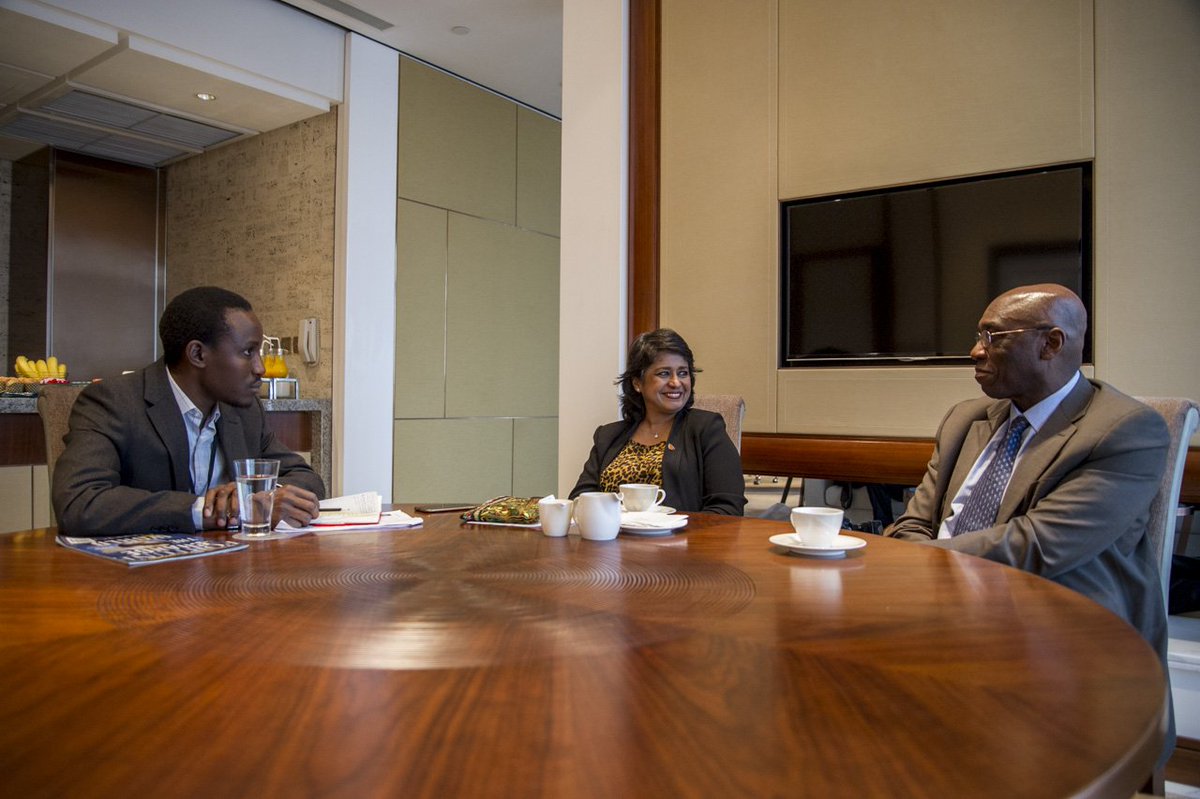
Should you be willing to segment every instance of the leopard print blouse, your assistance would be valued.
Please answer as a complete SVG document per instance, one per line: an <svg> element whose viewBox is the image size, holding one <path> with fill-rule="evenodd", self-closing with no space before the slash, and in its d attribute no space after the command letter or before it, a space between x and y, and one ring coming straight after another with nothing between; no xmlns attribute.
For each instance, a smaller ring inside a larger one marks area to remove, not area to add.
<svg viewBox="0 0 1200 799"><path fill-rule="evenodd" d="M600 490L606 492L617 492L620 485L629 483L662 485L662 461L668 442L663 441L653 445L645 445L630 440L614 459L603 471L600 478Z"/></svg>

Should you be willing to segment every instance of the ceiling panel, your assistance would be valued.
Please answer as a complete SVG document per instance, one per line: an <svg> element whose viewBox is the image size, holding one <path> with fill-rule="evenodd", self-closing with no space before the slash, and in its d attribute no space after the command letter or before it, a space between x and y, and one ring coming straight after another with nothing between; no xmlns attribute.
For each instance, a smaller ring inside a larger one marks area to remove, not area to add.
<svg viewBox="0 0 1200 799"><path fill-rule="evenodd" d="M0 7L0 61L31 71L52 76L60 75L82 63L101 54L118 43L118 36L115 30L104 30L95 26L77 25L86 28L87 33Z"/></svg>
<svg viewBox="0 0 1200 799"><path fill-rule="evenodd" d="M239 68L36 3L0 6L0 158L14 161L47 144L141 164L162 164L229 140L281 127L330 110L328 99ZM216 95L216 101L204 102L196 96L199 91Z"/></svg>
<svg viewBox="0 0 1200 799"><path fill-rule="evenodd" d="M4 120L0 131L12 137L45 143L58 148L100 156L145 166L159 166L169 161L200 152L199 148L175 143L149 139L132 132L128 134L89 125L81 121L46 116L35 112L22 111Z"/></svg>
<svg viewBox="0 0 1200 799"><path fill-rule="evenodd" d="M51 80L51 76L40 74L6 64L0 62L0 106L11 104Z"/></svg>
<svg viewBox="0 0 1200 799"><path fill-rule="evenodd" d="M119 22L106 23L83 16L85 4L72 4L73 13L36 0L0 0L0 123L13 121L18 106L33 109L74 86L199 121L224 126L244 135L272 130L329 110L330 100L258 73L230 66L236 59L215 60L146 36L133 3ZM290 5L375 40L555 116L561 115L562 0L290 0ZM28 152L30 142L0 139L0 159ZM217 102L205 103L195 97L198 91L217 95ZM149 133L159 123L149 123Z"/></svg>
<svg viewBox="0 0 1200 799"><path fill-rule="evenodd" d="M284 0L290 4L526 104L560 118L561 114L562 32L562 0Z"/></svg>
<svg viewBox="0 0 1200 799"><path fill-rule="evenodd" d="M126 47L110 56L72 74L72 82L82 86L89 86L149 104L258 132L271 130L329 111L328 102L303 102L235 80L213 74L219 66L207 71ZM216 95L217 101L206 102L195 97L199 91Z"/></svg>

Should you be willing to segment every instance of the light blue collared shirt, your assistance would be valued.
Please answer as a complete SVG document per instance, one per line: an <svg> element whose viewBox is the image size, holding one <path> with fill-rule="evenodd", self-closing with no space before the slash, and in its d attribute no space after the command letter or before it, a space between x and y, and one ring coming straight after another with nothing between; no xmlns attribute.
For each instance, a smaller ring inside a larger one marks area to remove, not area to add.
<svg viewBox="0 0 1200 799"><path fill-rule="evenodd" d="M198 532L203 529L203 512L204 496L209 489L227 482L224 456L216 442L217 424L221 414L218 404L209 419L205 420L201 411L177 384L168 367L167 372L168 380L183 419L188 439L189 457L189 468L193 492L198 495L192 507L193 524Z"/></svg>
<svg viewBox="0 0 1200 799"><path fill-rule="evenodd" d="M1014 473L1028 443L1046 423L1062 402L1082 377L1080 372L1076 371L1075 375L1059 389L1022 413L1014 405L1010 406L1009 419L999 427L973 466L967 478L951 503L951 514L941 523L938 533L939 539L952 537L955 521L965 505L979 479L990 464L1002 442L1006 439L1011 422L1019 415L1024 416L1030 425L1025 433L1009 478Z"/></svg>

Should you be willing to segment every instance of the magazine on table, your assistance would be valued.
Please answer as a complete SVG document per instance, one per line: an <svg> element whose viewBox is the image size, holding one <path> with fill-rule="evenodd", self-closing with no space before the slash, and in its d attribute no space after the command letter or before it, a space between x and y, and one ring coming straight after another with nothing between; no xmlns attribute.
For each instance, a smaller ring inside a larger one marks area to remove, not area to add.
<svg viewBox="0 0 1200 799"><path fill-rule="evenodd" d="M248 544L230 540L224 540L183 533L150 533L127 536L75 537L60 534L56 538L56 543L64 547L84 554L133 567L209 556L246 549Z"/></svg>

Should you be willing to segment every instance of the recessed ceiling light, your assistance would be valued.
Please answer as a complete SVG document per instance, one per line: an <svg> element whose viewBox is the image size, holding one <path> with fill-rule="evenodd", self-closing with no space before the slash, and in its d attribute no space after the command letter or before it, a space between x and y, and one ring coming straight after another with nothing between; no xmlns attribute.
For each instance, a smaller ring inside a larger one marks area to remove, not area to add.
<svg viewBox="0 0 1200 799"><path fill-rule="evenodd" d="M470 28L462 25L458 25L451 28L451 32L457 35L466 35L470 33Z"/></svg>
<svg viewBox="0 0 1200 799"><path fill-rule="evenodd" d="M194 95L200 100L203 101L212 101L216 99L216 95L211 93L203 92L199 92Z"/></svg>

